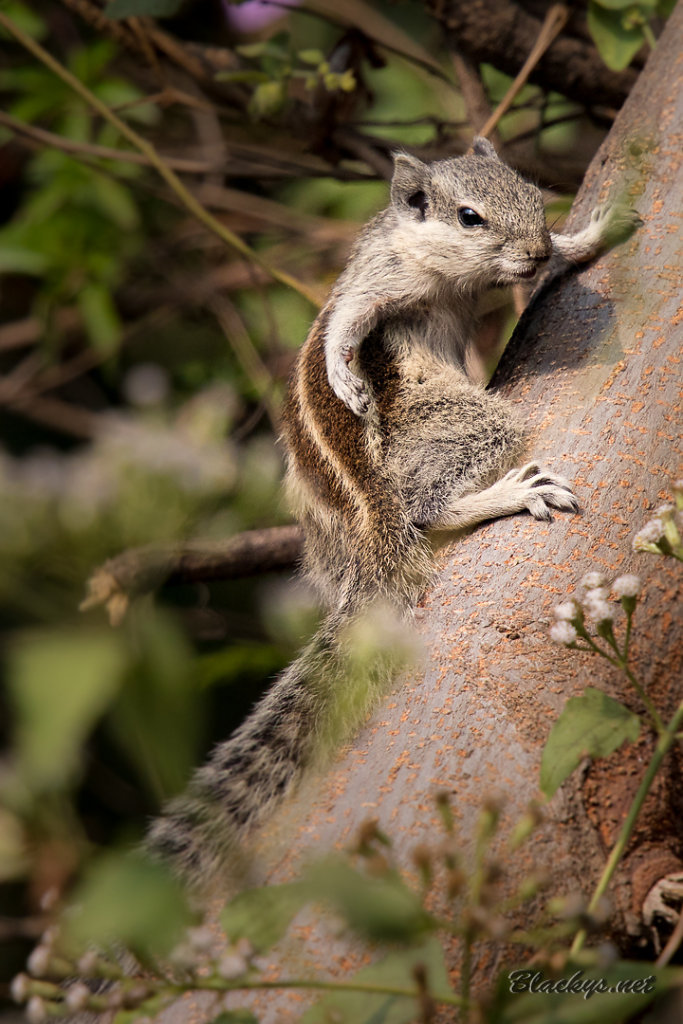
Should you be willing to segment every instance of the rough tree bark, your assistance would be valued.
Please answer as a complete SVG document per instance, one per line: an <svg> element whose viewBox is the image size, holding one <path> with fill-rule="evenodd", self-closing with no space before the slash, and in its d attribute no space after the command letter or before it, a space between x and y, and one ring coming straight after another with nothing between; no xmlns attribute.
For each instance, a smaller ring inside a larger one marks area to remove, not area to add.
<svg viewBox="0 0 683 1024"><path fill-rule="evenodd" d="M540 295L525 315L495 381L529 419L534 432L533 456L573 480L583 505L582 516L559 515L548 525L520 516L486 525L448 549L437 581L416 615L425 646L424 669L405 678L328 772L312 780L260 835L257 849L261 881L289 880L304 860L349 842L362 821L374 816L397 843L408 866L412 848L435 835L434 791L452 792L461 837L469 843L484 797L502 796L506 824L516 822L538 790L540 756L550 729L567 699L591 683L642 712L638 701L610 665L553 645L547 637L551 608L572 593L584 571L599 569L611 575L634 570L645 578L645 597L637 615L634 650L638 669L664 716L680 698L681 648L674 602L681 586L677 565L631 551L631 538L655 506L666 500L678 474L676 400L682 315L676 301L680 283L679 214L671 198L681 193L683 95L677 85L683 57L683 5L679 5L605 143L593 161L572 214L572 225L582 225L594 204L624 187L646 222L630 243ZM510 884L525 876L532 863L551 872L553 893L591 892L639 778L652 743L646 737L572 777L548 804L546 822L533 837L524 858L507 866ZM657 879L682 866L680 760L668 759L612 892L614 907L609 930L626 947L643 940L642 899ZM343 976L361 965L363 953L313 920L296 928L296 942L274 958L275 967ZM263 1024L295 1020L302 1010L301 993L268 993L254 1000ZM165 1015L165 1022L208 1019L209 1007L200 997L185 1000ZM479 951L478 984L484 988L510 952L504 948L493 955ZM458 950L447 952L454 977L458 971Z"/></svg>

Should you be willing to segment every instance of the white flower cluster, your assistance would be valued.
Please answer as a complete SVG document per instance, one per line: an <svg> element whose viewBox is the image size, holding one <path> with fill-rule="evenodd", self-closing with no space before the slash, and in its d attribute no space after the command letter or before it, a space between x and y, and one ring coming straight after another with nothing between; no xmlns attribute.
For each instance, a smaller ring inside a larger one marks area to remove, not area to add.
<svg viewBox="0 0 683 1024"><path fill-rule="evenodd" d="M582 599L582 607L586 616L597 623L611 621L613 618L613 610L607 602L607 590L603 587L595 587L586 591Z"/></svg>
<svg viewBox="0 0 683 1024"><path fill-rule="evenodd" d="M582 578L578 599L573 599L558 605L554 608L555 623L551 626L550 635L555 642L567 646L575 644L581 635L585 636L584 619L588 618L598 626L611 623L614 617L614 609L608 602L608 583L606 578L601 572L591 571ZM628 614L632 613L636 598L641 591L641 579L633 574L625 574L616 578L611 585L612 595L620 601Z"/></svg>
<svg viewBox="0 0 683 1024"><path fill-rule="evenodd" d="M44 1024L50 1019L89 1010L116 1012L122 1008L131 1009L139 1008L159 989L154 980L126 977L118 964L92 950L85 951L73 965L55 945L59 929L52 927L47 929L27 961L28 974L20 973L11 981L10 992L14 1001L25 1006L25 1015L29 1024ZM205 924L187 929L181 942L169 955L170 964L198 976L213 975L228 982L246 976L252 968L265 969L265 964L258 959L250 942L244 936L221 951L221 937ZM62 983L57 980L63 976L65 966L80 978ZM136 1024L153 1024L148 1016L135 1016ZM87 982L88 978L98 982L108 979L107 985L91 987Z"/></svg>
<svg viewBox="0 0 683 1024"><path fill-rule="evenodd" d="M635 551L671 555L683 560L683 541L681 537L683 530L683 480L677 480L673 486L675 504L665 503L656 509L653 516L636 534L631 545Z"/></svg>
<svg viewBox="0 0 683 1024"><path fill-rule="evenodd" d="M208 492L226 489L234 482L235 470L234 462L225 443L199 442L185 430L160 424L150 424L111 416L97 444L103 463L119 467L123 472L129 467L140 468L154 475L171 477L182 490L192 493Z"/></svg>
<svg viewBox="0 0 683 1024"><path fill-rule="evenodd" d="M154 502L160 479L165 489L162 493L184 509L229 492L235 484L237 469L234 447L226 435L226 423L221 394L214 388L188 402L174 417L151 419L136 415L113 414L102 417L100 428L92 443L73 453L64 453L50 448L38 448L20 458L14 458L0 450L0 488L3 498L0 520L1 546L11 550L20 547L23 535L35 520L40 527L45 519L69 530L81 531L103 521L106 513L111 512L129 522L136 509L143 508L143 497L148 496L147 504Z"/></svg>

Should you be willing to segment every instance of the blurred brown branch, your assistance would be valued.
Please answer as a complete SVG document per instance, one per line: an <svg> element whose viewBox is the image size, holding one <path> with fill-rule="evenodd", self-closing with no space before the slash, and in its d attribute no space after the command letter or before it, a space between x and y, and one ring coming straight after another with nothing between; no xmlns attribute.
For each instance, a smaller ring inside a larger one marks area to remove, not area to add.
<svg viewBox="0 0 683 1024"><path fill-rule="evenodd" d="M488 62L510 75L516 75L534 46L542 29L542 20L529 12L522 3L511 0L480 0L476 3L463 3L459 0L426 0L426 6L442 25L457 52L466 54L475 62ZM553 89L572 99L590 105L598 98L600 103L619 108L637 79L638 71L633 66L617 73L608 69L585 32L585 11L579 8L574 10L568 27L551 45L530 74L530 80L547 89Z"/></svg>
<svg viewBox="0 0 683 1024"><path fill-rule="evenodd" d="M0 123L21 138L25 137L39 144L77 155L85 155L103 159L112 160L146 166L153 166L152 162L143 154L132 151L128 152L121 149L106 147L91 143L70 139L22 121L0 110ZM219 163L168 156L159 154L169 167L182 173L203 174L219 169Z"/></svg>
<svg viewBox="0 0 683 1024"><path fill-rule="evenodd" d="M289 525L245 532L220 542L192 541L182 545L141 547L128 550L106 562L95 571L88 582L88 592L80 610L104 606L113 625L121 622L133 597L149 592L168 582L201 582L238 578L293 568L302 554L303 534L299 526Z"/></svg>

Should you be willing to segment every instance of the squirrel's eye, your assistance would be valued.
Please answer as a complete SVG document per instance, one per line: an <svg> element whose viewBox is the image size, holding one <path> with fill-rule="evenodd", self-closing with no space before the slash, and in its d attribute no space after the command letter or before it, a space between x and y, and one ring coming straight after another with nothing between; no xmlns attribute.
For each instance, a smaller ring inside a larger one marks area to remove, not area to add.
<svg viewBox="0 0 683 1024"><path fill-rule="evenodd" d="M411 208L419 210L424 218L425 212L428 205L428 201L426 193L420 190L410 195L406 201Z"/></svg>
<svg viewBox="0 0 683 1024"><path fill-rule="evenodd" d="M484 219L470 207L460 207L457 212L458 219L461 225L466 228L483 225L486 223Z"/></svg>

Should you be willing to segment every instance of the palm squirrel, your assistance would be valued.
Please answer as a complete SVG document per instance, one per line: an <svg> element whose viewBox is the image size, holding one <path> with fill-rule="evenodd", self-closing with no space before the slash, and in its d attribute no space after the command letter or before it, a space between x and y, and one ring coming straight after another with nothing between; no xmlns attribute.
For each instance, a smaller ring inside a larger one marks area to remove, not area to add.
<svg viewBox="0 0 683 1024"><path fill-rule="evenodd" d="M231 737L218 744L183 795L173 800L149 830L148 845L153 853L170 859L192 883L211 877L240 838L292 789L341 713L346 737L359 726L391 675L390 660L379 658L364 678L361 696L349 700L349 635L346 628L379 599L403 613L414 605L432 572L431 530L458 529L527 509L535 519L549 520L551 508L575 512L579 508L568 481L531 463L511 470L525 449L525 430L504 400L466 379L463 360L474 330L476 298L486 289L532 277L541 266L586 262L637 226L636 214L618 207L598 208L587 228L571 237L547 231L541 191L501 162L488 140L476 138L472 155L425 164L405 153L396 154L390 204L364 228L344 270L303 345L291 377L283 415L288 487L305 534L304 566L328 611L318 632Z"/></svg>

